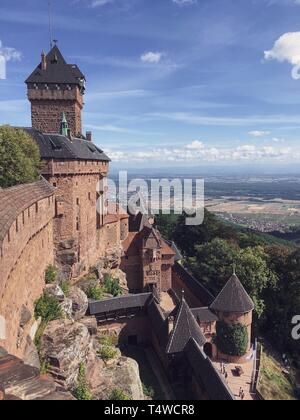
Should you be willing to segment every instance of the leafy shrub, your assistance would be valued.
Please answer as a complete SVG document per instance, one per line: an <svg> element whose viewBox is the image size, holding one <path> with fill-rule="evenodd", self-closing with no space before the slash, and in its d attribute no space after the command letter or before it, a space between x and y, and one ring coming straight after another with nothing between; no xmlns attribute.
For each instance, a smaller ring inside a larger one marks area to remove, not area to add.
<svg viewBox="0 0 300 420"><path fill-rule="evenodd" d="M43 321L47 323L52 321L54 320L61 319L63 316L62 311L60 307L60 304L56 297L52 296L48 293L44 292L43 296L38 299L35 304L35 315L36 319L40 318L41 317Z"/></svg>
<svg viewBox="0 0 300 420"><path fill-rule="evenodd" d="M115 358L117 354L117 349L111 346L103 345L100 349L98 355L105 361L107 361Z"/></svg>
<svg viewBox="0 0 300 420"><path fill-rule="evenodd" d="M47 326L47 322L43 321L42 321L38 328L37 332L36 332L34 340L36 347L39 353L41 346L41 341L44 334L44 332Z"/></svg>
<svg viewBox="0 0 300 420"><path fill-rule="evenodd" d="M148 397L152 399L154 399L155 395L155 391L154 390L151 386L146 386L144 383L143 385L143 394L147 397Z"/></svg>
<svg viewBox="0 0 300 420"><path fill-rule="evenodd" d="M60 285L61 288L65 296L68 297L68 296L70 292L71 286L69 282L67 281L62 281Z"/></svg>
<svg viewBox="0 0 300 420"><path fill-rule="evenodd" d="M46 284L50 284L54 283L57 277L57 268L54 266L53 265L49 265L46 270L45 275L45 280Z"/></svg>
<svg viewBox="0 0 300 420"><path fill-rule="evenodd" d="M113 337L107 334L105 334L100 337L99 341L101 345L106 346L114 347L116 343L114 341Z"/></svg>
<svg viewBox="0 0 300 420"><path fill-rule="evenodd" d="M103 288L99 285L91 285L86 291L87 296L90 300L91 299L99 301L97 300L102 300L104 296L104 292Z"/></svg>
<svg viewBox="0 0 300 420"><path fill-rule="evenodd" d="M130 396L124 391L118 388L115 389L114 388L109 396L109 400L121 401L124 400L131 400Z"/></svg>
<svg viewBox="0 0 300 420"><path fill-rule="evenodd" d="M245 355L247 351L249 342L248 332L246 326L242 325L243 324L229 325L224 322L217 322L217 329L216 344L219 350L224 354L237 357L240 357Z"/></svg>
<svg viewBox="0 0 300 420"><path fill-rule="evenodd" d="M105 291L109 294L113 295L114 297L121 296L123 293L122 289L119 284L119 280L117 279L115 279L108 275L105 275L104 279L104 283Z"/></svg>
<svg viewBox="0 0 300 420"><path fill-rule="evenodd" d="M47 362L44 360L42 360L40 370L40 374L42 375L46 375L48 374L51 367L51 365Z"/></svg>
<svg viewBox="0 0 300 420"><path fill-rule="evenodd" d="M79 373L77 381L77 385L74 391L74 395L77 400L82 401L89 401L93 399L93 397L88 385L86 377L86 369L85 365L81 362L79 369Z"/></svg>

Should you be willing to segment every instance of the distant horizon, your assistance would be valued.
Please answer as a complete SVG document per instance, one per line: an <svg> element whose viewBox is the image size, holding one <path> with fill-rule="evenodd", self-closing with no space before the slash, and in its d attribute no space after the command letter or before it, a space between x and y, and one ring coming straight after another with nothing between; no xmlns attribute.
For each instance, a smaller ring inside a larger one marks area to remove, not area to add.
<svg viewBox="0 0 300 420"><path fill-rule="evenodd" d="M300 177L300 166L298 165L250 165L220 165L212 164L189 166L151 166L153 167L142 165L144 166L121 165L117 163L111 162L111 167L110 171L111 175L115 175L120 171L127 171L129 175L139 174L150 175L165 175L170 174L173 176L194 175L209 176L217 176L221 177L224 176L270 176L293 176Z"/></svg>

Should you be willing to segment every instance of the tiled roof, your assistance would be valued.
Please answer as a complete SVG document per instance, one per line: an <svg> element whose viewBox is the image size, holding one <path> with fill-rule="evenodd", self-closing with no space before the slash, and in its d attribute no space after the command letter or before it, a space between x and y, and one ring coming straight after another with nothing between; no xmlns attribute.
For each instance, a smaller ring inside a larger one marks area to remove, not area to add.
<svg viewBox="0 0 300 420"><path fill-rule="evenodd" d="M177 261L174 266L174 269L179 276L186 285L195 295L201 301L203 305L210 306L214 299L214 296L195 278L180 264Z"/></svg>
<svg viewBox="0 0 300 420"><path fill-rule="evenodd" d="M92 142L82 139L76 138L72 138L72 141L63 135L51 133L42 133L32 128L23 128L35 141L39 147L41 158L44 160L54 159L63 160L84 160L110 162L110 159L106 154Z"/></svg>
<svg viewBox="0 0 300 420"><path fill-rule="evenodd" d="M36 83L59 84L68 84L72 85L77 84L78 86L80 79L84 79L84 76L80 70L76 65L71 64L67 64L65 60L57 46L54 46L51 50L46 57L46 68L44 71L40 63L33 72L28 78L25 83Z"/></svg>
<svg viewBox="0 0 300 420"><path fill-rule="evenodd" d="M0 245L1 245L9 229L19 214L38 201L46 198L52 196L55 189L45 180L43 179L35 183L19 185L8 189L0 189Z"/></svg>
<svg viewBox="0 0 300 420"><path fill-rule="evenodd" d="M224 287L220 293L211 305L210 308L214 311L228 312L237 313L244 313L251 312L254 308L254 304L252 300L244 288L237 276L234 274L229 280Z"/></svg>
<svg viewBox="0 0 300 420"><path fill-rule="evenodd" d="M235 398L224 380L214 367L211 361L205 354L201 348L195 340L191 339L187 344L185 348L185 353L188 361L190 365L193 370L193 372L201 386L206 392L210 400L216 401L231 400L235 400Z"/></svg>
<svg viewBox="0 0 300 420"><path fill-rule="evenodd" d="M193 314L197 321L202 322L215 322L219 319L218 318L209 308L205 307L201 308L195 308L191 309L192 314Z"/></svg>
<svg viewBox="0 0 300 420"><path fill-rule="evenodd" d="M146 293L142 294L132 295L127 295L115 298L99 301L89 301L89 311L90 315L98 315L102 314L116 311L124 309L128 309L141 308L145 307L147 303L152 296L152 293Z"/></svg>
<svg viewBox="0 0 300 420"><path fill-rule="evenodd" d="M192 337L201 347L206 343L206 340L200 329L199 325L197 324L196 320L191 311L184 298L183 298L179 307L177 310L177 314L175 320L174 328L171 334L168 345L166 350L168 354L178 353L182 352L189 341Z"/></svg>

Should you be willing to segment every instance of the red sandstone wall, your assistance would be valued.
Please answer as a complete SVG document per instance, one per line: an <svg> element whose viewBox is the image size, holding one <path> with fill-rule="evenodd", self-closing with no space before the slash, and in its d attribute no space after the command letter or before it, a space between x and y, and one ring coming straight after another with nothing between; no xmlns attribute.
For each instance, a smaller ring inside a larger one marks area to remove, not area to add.
<svg viewBox="0 0 300 420"><path fill-rule="evenodd" d="M176 293L179 298L182 294L182 290L184 290L185 294L185 298L190 308L199 308L204 306L202 302L194 295L174 270L172 270L172 288Z"/></svg>
<svg viewBox="0 0 300 420"><path fill-rule="evenodd" d="M127 319L105 323L105 325L99 327L99 331L106 334L112 334L118 337L119 340L118 345L128 345L128 338L131 336L137 336L138 342L139 345L143 344L144 345L151 344L151 338L152 340L151 332L151 328L149 324L149 320L145 316L141 315L142 316L137 316L131 319Z"/></svg>
<svg viewBox="0 0 300 420"><path fill-rule="evenodd" d="M41 89L37 90L33 89L28 89L28 97L31 103L32 127L40 131L47 133L51 132L60 133L60 124L63 112L65 113L72 135L75 136L82 133L81 118L81 113L83 105L83 98L79 91L78 86L74 89L70 90L51 90Z"/></svg>
<svg viewBox="0 0 300 420"><path fill-rule="evenodd" d="M98 218L97 213L97 192L99 188L99 180L108 173L108 165L103 162L76 162L67 161L63 162L49 162L43 172L50 184L57 188L55 193L56 209L54 223L54 240L57 251L57 264L67 266L66 273L75 278L86 272L102 258L106 252L120 245L121 237L128 234L128 221L124 222L118 220L102 225L97 223Z"/></svg>
<svg viewBox="0 0 300 420"><path fill-rule="evenodd" d="M22 305L25 305L33 316L34 308L34 302L42 293L44 286L44 278L46 267L53 262L53 227L54 201L52 196L38 202L38 213L35 204L21 214L11 227L9 231L9 235L5 237L1 251L0 264L0 315L4 317L6 321L6 340L0 340L0 346L4 347L12 354L22 357L23 355L26 343L26 338L29 333L32 323L31 321L23 328L20 327Z"/></svg>

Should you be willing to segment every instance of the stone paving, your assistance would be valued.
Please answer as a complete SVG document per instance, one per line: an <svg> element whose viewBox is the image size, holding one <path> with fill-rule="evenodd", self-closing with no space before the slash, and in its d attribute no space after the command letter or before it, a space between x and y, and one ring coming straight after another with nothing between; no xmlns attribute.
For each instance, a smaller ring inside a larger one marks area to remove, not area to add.
<svg viewBox="0 0 300 420"><path fill-rule="evenodd" d="M229 387L233 393L237 400L241 400L240 393L241 388L244 392L244 396L245 394L244 400L254 400L256 395L251 393L251 381L253 369L253 360L246 363L241 365L236 364L222 363L228 375L226 381ZM240 377L235 374L235 366L241 366L244 372ZM214 362L215 367L225 378L225 376L222 372L221 363L219 362Z"/></svg>

